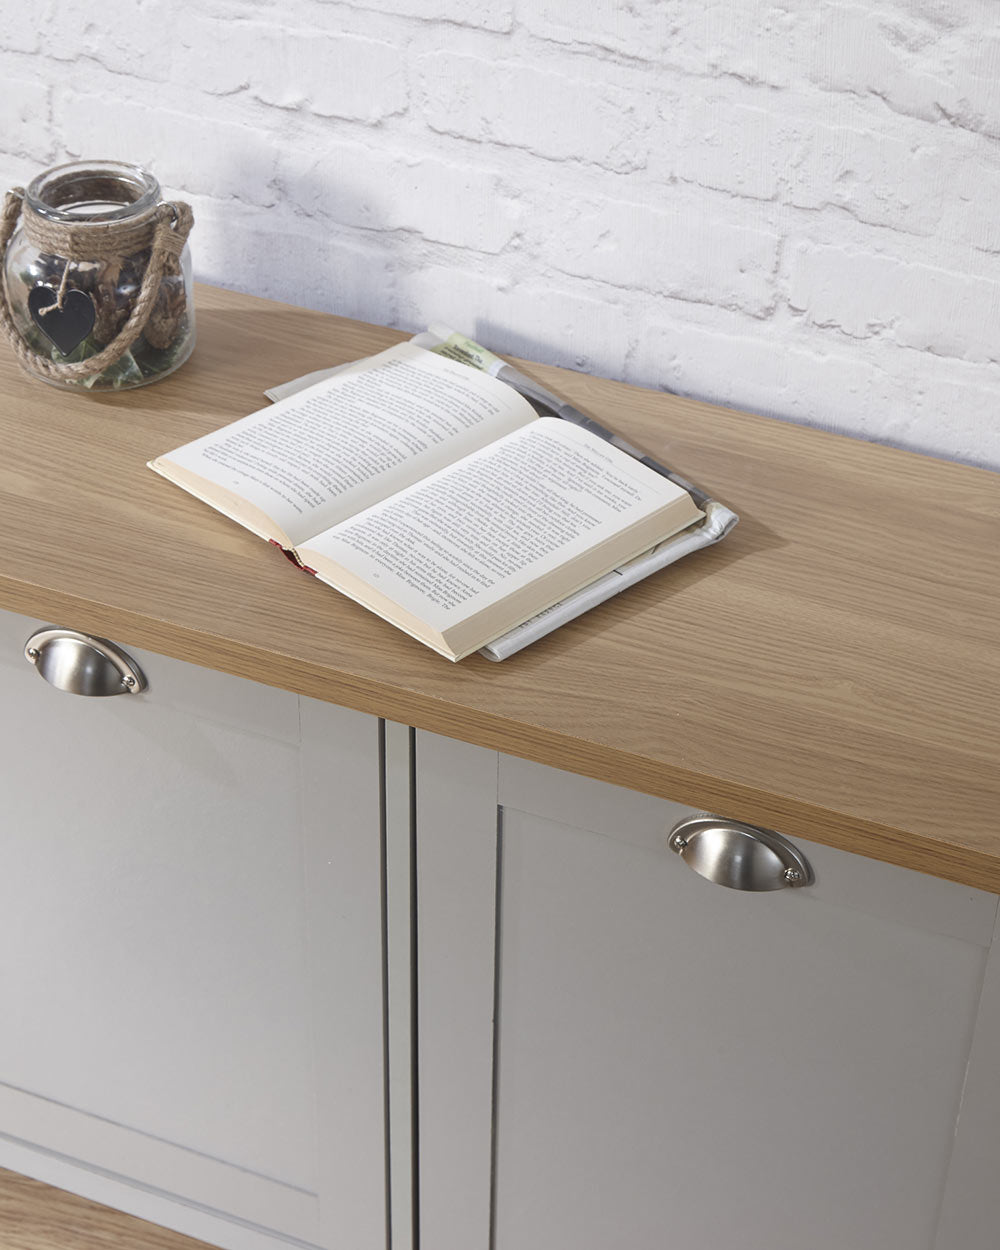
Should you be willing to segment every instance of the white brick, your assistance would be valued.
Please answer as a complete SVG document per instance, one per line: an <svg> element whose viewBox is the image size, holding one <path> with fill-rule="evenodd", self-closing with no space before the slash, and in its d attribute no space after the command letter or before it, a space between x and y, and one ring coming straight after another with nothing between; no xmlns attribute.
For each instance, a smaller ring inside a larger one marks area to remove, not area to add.
<svg viewBox="0 0 1000 1250"><path fill-rule="evenodd" d="M261 101L287 109L305 108L321 116L373 122L401 111L407 104L407 89L404 61L399 49L384 42L348 34L296 31L265 23L206 18L189 11L182 15L174 73L189 86L222 95L245 89Z"/></svg>
<svg viewBox="0 0 1000 1250"><path fill-rule="evenodd" d="M964 128L1000 136L1000 36L997 32L995 8L980 8L978 20L963 26L964 5L950 10L959 29L928 19L927 15L877 6L830 4L824 5L807 69L812 81L827 89L869 94L886 102L893 110L932 120L946 118Z"/></svg>
<svg viewBox="0 0 1000 1250"><path fill-rule="evenodd" d="M628 288L633 287L674 298L739 308L761 316L774 305L773 280L779 245L779 236L692 213L673 212L621 201L575 199L570 203L554 205L529 219L537 233L537 248L548 243L549 263L566 272Z"/></svg>
<svg viewBox="0 0 1000 1250"><path fill-rule="evenodd" d="M679 322L655 324L644 335L633 364L644 382L697 398L903 448L953 457L981 465L1000 464L1000 425L995 421L1000 370L994 365L968 365L923 353L882 351L868 358L856 348L790 343L791 327L770 326L748 333L728 322L714 328Z"/></svg>
<svg viewBox="0 0 1000 1250"><path fill-rule="evenodd" d="M749 82L786 86L798 76L802 48L810 38L811 19L807 8L801 14L792 6L775 2L735 3L731 0L705 0L678 4L624 3L620 0L592 0L584 6L579 0L531 0L521 5L520 18L528 30L541 37L572 45L589 45L701 75L713 74L730 76Z"/></svg>
<svg viewBox="0 0 1000 1250"><path fill-rule="evenodd" d="M421 19L434 23L442 22L500 32L511 31L514 19L514 9L513 0L451 0L446 4L436 4L430 11L426 0L353 0L353 7L361 9Z"/></svg>
<svg viewBox="0 0 1000 1250"><path fill-rule="evenodd" d="M493 312L493 325L487 327L498 351L597 375L617 378L622 376L629 347L630 333L626 298L593 297L538 281L513 283L505 303Z"/></svg>
<svg viewBox="0 0 1000 1250"><path fill-rule="evenodd" d="M36 153L40 162L48 163L53 151L49 121L49 88L40 82L8 78L0 95L0 152L29 156Z"/></svg>
<svg viewBox="0 0 1000 1250"><path fill-rule="evenodd" d="M831 351L822 347L788 346L786 329L772 327L750 334L726 321L716 329L679 320L651 326L643 335L632 369L643 382L707 401L826 428L852 432L863 437L872 435L870 399L876 372L855 350Z"/></svg>
<svg viewBox="0 0 1000 1250"><path fill-rule="evenodd" d="M408 93L404 61L398 49L384 42L347 35L290 34L286 36L275 30L273 38L268 40L266 59L257 54L258 68L251 85L252 92L264 102L286 107L304 106L318 115L374 122L401 111L406 107Z"/></svg>
<svg viewBox="0 0 1000 1250"><path fill-rule="evenodd" d="M419 256L414 256L399 277L399 307L400 323L415 331L424 328L431 322L438 321L474 338L482 333L484 325L491 324L492 311L504 298L509 283L499 274L483 274L457 265L453 267L421 262Z"/></svg>
<svg viewBox="0 0 1000 1250"><path fill-rule="evenodd" d="M169 70L172 25L175 20L174 7L169 0L147 0L141 5L131 0L102 0L98 6L86 0L59 0L53 6L43 28L43 52L66 62L88 58L116 74L133 76L139 79L159 81L166 78Z"/></svg>
<svg viewBox="0 0 1000 1250"><path fill-rule="evenodd" d="M274 42L282 37L274 29L263 25L220 16L203 16L194 7L184 7L177 15L177 27L172 60L172 78L196 89L216 95L224 95L248 88L258 72L257 65L266 47L269 54ZM226 55L220 55L223 46Z"/></svg>
<svg viewBox="0 0 1000 1250"><path fill-rule="evenodd" d="M276 194L271 184L277 150L268 137L251 126L239 126L207 118L198 118L101 96L81 96L58 93L54 117L68 153L74 156L99 155L147 165L156 175L167 194L188 191L268 206L276 202Z"/></svg>
<svg viewBox="0 0 1000 1250"><path fill-rule="evenodd" d="M949 92L942 104L942 109L951 120L969 129L982 132L995 138L1000 136L1000 34L996 33L997 17L994 9L992 35L986 39L981 36L964 39L949 80Z"/></svg>
<svg viewBox="0 0 1000 1250"><path fill-rule="evenodd" d="M0 151L0 200L4 191L9 188L17 186L25 187L43 166L41 160L12 155Z"/></svg>
<svg viewBox="0 0 1000 1250"><path fill-rule="evenodd" d="M198 278L294 304L384 324L395 321L395 265L391 255L383 246L369 246L345 240L328 231L318 235L291 220L255 225L240 217L236 221L223 205L195 205L197 224L192 246ZM323 367L324 361L317 359L315 368ZM274 382L290 379L275 377Z"/></svg>
<svg viewBox="0 0 1000 1250"><path fill-rule="evenodd" d="M41 50L46 23L44 19L45 11L36 5L20 3L4 5L0 30L0 51L12 52L33 53Z"/></svg>
<svg viewBox="0 0 1000 1250"><path fill-rule="evenodd" d="M876 8L830 3L824 6L823 18L816 25L816 37L806 64L809 77L821 88L858 94L877 93L903 111L926 117L934 117L933 99L940 87L933 75L933 67L914 64L892 24L892 15L887 20Z"/></svg>
<svg viewBox="0 0 1000 1250"><path fill-rule="evenodd" d="M647 56L654 60L666 45L673 23L664 8L648 4L628 4L618 0L591 0L583 7L579 0L531 0L522 4L519 16L526 29L539 36L564 43L584 43L633 56Z"/></svg>
<svg viewBox="0 0 1000 1250"><path fill-rule="evenodd" d="M976 366L945 361L927 354L904 353L905 359L888 366L881 380L879 431L911 449L957 459L984 467L1000 467L1000 423L997 418L1000 371L996 365Z"/></svg>
<svg viewBox="0 0 1000 1250"><path fill-rule="evenodd" d="M601 83L599 76L573 77L522 64L488 62L480 58L443 52L423 58L421 65L424 94L424 118L438 132L524 148L553 160L575 159L594 163L619 172L641 168L645 161L647 133L653 112L652 100L641 94L628 95L621 87Z"/></svg>
<svg viewBox="0 0 1000 1250"><path fill-rule="evenodd" d="M704 0L700 3L683 3L674 8L664 51L667 61L696 74L707 74L735 78L747 83L787 86L801 80L801 66L813 37L813 24L816 19L816 5L773 2L758 0L754 3L735 3L731 0Z"/></svg>
<svg viewBox="0 0 1000 1250"><path fill-rule="evenodd" d="M861 253L838 247L817 247L807 244L798 244L791 253L788 297L791 308L804 314L809 322L817 326L835 328L854 338L868 338L885 330L894 322L906 303L918 296L919 274L913 274L913 267L888 257Z"/></svg>
<svg viewBox="0 0 1000 1250"><path fill-rule="evenodd" d="M620 376L628 346L627 322L621 301L591 297L546 283L512 281L438 265L423 265L400 278L401 317L405 324L421 328L432 321L441 321L474 338L496 352L608 376Z"/></svg>
<svg viewBox="0 0 1000 1250"><path fill-rule="evenodd" d="M902 346L975 361L1000 361L1000 283L996 275L985 278L844 248L801 245L793 253L789 298L792 308L803 312L814 325L836 328L853 337L862 338L883 332Z"/></svg>
<svg viewBox="0 0 1000 1250"><path fill-rule="evenodd" d="M514 234L519 214L516 199L504 190L503 182L495 172L429 158L409 158L403 153L384 153L363 145L329 144L318 154L289 148L280 152L277 175L285 201L309 214L324 216L338 223L373 230L412 230L436 242L492 253L500 252Z"/></svg>
<svg viewBox="0 0 1000 1250"><path fill-rule="evenodd" d="M680 111L680 147L683 154L677 163L676 176L681 180L746 196L767 200L774 198L803 140L794 120L781 117L777 109L735 104L729 94L714 93L707 95L691 92L683 98Z"/></svg>
<svg viewBox="0 0 1000 1250"><path fill-rule="evenodd" d="M1000 253L1000 215L994 207L1000 203L1000 168L988 165L978 152L969 152L966 160L959 160L955 178L945 198L942 232L945 237L955 239L986 252Z"/></svg>
<svg viewBox="0 0 1000 1250"><path fill-rule="evenodd" d="M882 132L816 125L809 137L805 157L792 173L787 201L795 206L813 209L834 206L844 209L859 220L922 234L932 234L941 222L946 191L952 187L959 170L945 145L934 141L935 130L921 136L893 137Z"/></svg>

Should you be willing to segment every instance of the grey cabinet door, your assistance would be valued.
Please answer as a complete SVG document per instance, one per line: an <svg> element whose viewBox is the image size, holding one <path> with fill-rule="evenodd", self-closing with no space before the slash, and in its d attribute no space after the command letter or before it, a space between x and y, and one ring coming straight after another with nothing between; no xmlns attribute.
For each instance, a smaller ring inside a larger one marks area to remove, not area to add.
<svg viewBox="0 0 1000 1250"><path fill-rule="evenodd" d="M375 719L130 648L150 682L143 695L91 699L58 691L41 680L20 653L36 621L0 614L0 1012L0 1162L235 1250L294 1243L385 1247L385 1200L378 724Z"/></svg>
<svg viewBox="0 0 1000 1250"><path fill-rule="evenodd" d="M417 747L422 1211L435 1249L548 1250L552 1247L721 1250L932 1250L996 906L995 897L795 839L816 869L816 885L759 895L726 889L698 877L666 848L665 832L688 808L425 735ZM447 1226L447 1192L457 1175L479 1203L456 1232ZM477 865L478 893L459 892L449 866L456 854Z"/></svg>

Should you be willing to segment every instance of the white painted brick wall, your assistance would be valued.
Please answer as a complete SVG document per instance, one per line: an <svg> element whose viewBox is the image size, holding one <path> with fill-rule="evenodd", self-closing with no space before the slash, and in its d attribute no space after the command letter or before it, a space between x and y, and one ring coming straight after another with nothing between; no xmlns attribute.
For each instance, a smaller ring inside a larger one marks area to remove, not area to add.
<svg viewBox="0 0 1000 1250"><path fill-rule="evenodd" d="M169 192L190 198L198 215L193 247L200 276L232 287L411 329L444 318L502 350L1000 469L1000 4L995 0L826 0L316 0L205 0L196 6L173 0L40 0L6 6L0 29L0 181L22 182L56 160L103 155L149 163Z"/></svg>

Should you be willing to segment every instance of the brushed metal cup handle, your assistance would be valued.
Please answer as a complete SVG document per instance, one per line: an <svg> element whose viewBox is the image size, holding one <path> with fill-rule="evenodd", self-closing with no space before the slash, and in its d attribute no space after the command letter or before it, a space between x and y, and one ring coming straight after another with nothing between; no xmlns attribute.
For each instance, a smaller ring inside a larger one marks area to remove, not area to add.
<svg viewBox="0 0 1000 1250"><path fill-rule="evenodd" d="M103 697L120 694L136 694L147 688L147 683L138 665L122 650L110 641L75 631L53 627L37 631L26 642L24 652L26 658L46 681L58 689L79 695Z"/></svg>
<svg viewBox="0 0 1000 1250"><path fill-rule="evenodd" d="M764 891L805 886L814 882L814 875L808 861L792 843L773 831L708 815L697 815L681 819L668 833L668 845L696 872L708 880L729 888L752 891Z"/></svg>

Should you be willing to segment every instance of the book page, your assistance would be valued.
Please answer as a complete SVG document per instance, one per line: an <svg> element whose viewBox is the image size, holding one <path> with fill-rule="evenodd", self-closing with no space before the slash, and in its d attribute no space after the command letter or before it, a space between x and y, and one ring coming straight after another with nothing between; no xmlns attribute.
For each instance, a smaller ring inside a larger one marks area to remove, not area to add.
<svg viewBox="0 0 1000 1250"><path fill-rule="evenodd" d="M275 536L296 545L536 418L532 407L508 386L467 367L405 342L290 397L155 460L154 467L167 477L174 468L180 485L185 474L196 476L199 496L211 502L211 487L240 498L274 522Z"/></svg>
<svg viewBox="0 0 1000 1250"><path fill-rule="evenodd" d="M557 569L598 548L593 577L703 515L685 491L585 430L555 418L541 419L317 537L303 549L302 557L329 581L336 565L441 634L529 585L547 578ZM660 534L655 523L637 537L635 549L603 550L609 541L672 509L674 514ZM525 616L547 605L526 608ZM560 597L554 581L552 601Z"/></svg>

